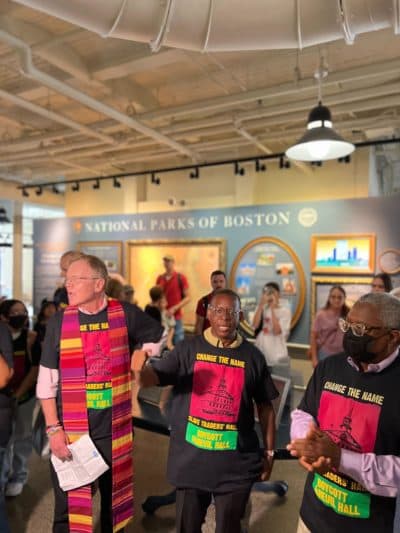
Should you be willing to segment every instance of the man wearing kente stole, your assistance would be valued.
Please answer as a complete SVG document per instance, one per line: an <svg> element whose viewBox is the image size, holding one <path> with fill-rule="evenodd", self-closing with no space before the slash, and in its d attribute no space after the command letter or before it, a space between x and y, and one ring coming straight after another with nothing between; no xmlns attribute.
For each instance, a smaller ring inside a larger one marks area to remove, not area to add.
<svg viewBox="0 0 400 533"><path fill-rule="evenodd" d="M55 315L47 327L39 373L37 392L45 416L51 451L60 460L68 460L71 456L68 444L88 433L102 457L110 468L98 478L101 501L101 533L111 533L122 531L133 515L132 462L132 437L130 356L135 346L160 341L163 327L133 304L106 298L104 290L108 274L104 263L95 256L85 255L70 264L65 281L70 305ZM92 486L88 485L65 492L60 488L56 474L51 466L51 472L55 498L53 533L91 533L93 529L92 504Z"/></svg>

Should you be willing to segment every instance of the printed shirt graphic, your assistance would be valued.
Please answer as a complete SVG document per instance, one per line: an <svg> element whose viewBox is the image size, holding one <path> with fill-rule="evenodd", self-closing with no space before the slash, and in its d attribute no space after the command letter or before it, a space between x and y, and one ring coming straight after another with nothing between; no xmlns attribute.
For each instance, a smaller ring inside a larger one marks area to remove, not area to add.
<svg viewBox="0 0 400 533"><path fill-rule="evenodd" d="M359 453L366 453L374 451L375 442L383 397L344 386L338 386L342 388L339 394L325 389L321 396L318 418L321 429L328 433L331 439L342 448ZM329 472L323 476L314 474L313 487L316 497L325 505L331 508L338 514L354 518L369 518L370 512L371 496L359 483L339 473ZM325 388L332 386L331 382L327 382Z"/></svg>
<svg viewBox="0 0 400 533"><path fill-rule="evenodd" d="M236 449L238 436L237 425L242 393L245 377L245 362L233 357L197 353L194 367L193 384L186 435L186 441L198 448L219 451Z"/></svg>
<svg viewBox="0 0 400 533"><path fill-rule="evenodd" d="M112 385L111 381L112 375L112 367L110 353L110 343L108 333L108 322L101 322L90 324L81 324L80 328L85 358L86 371L87 407L91 409L104 409L112 406Z"/></svg>

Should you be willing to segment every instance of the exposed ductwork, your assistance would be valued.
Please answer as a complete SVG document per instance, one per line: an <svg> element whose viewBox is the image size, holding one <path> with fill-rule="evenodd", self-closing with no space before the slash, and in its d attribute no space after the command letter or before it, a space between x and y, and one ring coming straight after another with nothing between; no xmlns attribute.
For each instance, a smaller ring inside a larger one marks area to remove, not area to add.
<svg viewBox="0 0 400 533"><path fill-rule="evenodd" d="M111 0L97 1L93 10L93 0L14 0L20 3L70 22L106 37L149 43L153 51L158 51L163 46L199 51L225 51L301 48L343 39L350 45L358 35L392 26L396 34L400 32L400 0L268 0L192 0Z"/></svg>

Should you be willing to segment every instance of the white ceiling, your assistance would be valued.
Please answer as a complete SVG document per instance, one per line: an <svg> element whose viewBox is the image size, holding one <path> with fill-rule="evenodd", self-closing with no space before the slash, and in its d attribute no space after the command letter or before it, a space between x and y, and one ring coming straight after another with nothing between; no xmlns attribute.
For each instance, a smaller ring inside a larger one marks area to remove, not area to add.
<svg viewBox="0 0 400 533"><path fill-rule="evenodd" d="M382 24L367 24L351 46L342 38L303 48L236 51L197 51L163 46L154 54L148 43L102 37L77 25L11 1L0 0L0 178L29 184L131 172L282 152L302 134L309 110L317 103L317 87L314 75L321 63L329 72L322 85L322 102L331 108L335 128L350 141L357 142L396 136L400 124L400 38L397 34L396 16ZM320 18L309 16L302 22L316 41L329 40L318 35L322 25ZM219 41L235 39L235 47L240 46L241 32L230 20ZM82 26L94 11L107 3L88 1ZM263 5L274 4L276 14L277 6L290 3L299 8L300 0L263 1ZM363 0L362 4L387 7L388 0ZM260 0L240 2L248 10ZM68 4L69 0L51 0L55 4ZM345 5L344 0L330 1L332 5ZM265 25L265 33L272 32L273 27ZM397 1L390 0L390 5L399 7ZM243 29L249 39L250 28ZM288 22L296 29L295 20ZM371 31L376 27L386 27L377 31Z"/></svg>

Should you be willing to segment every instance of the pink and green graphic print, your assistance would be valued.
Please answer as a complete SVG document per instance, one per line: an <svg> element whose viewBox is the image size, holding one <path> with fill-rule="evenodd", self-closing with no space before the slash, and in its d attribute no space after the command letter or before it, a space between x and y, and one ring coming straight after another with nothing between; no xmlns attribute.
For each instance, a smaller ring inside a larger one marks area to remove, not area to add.
<svg viewBox="0 0 400 533"><path fill-rule="evenodd" d="M237 424L245 374L245 362L234 358L203 354L197 354L194 367L193 386L186 435L187 442L199 448L218 451L227 450L235 450L237 446Z"/></svg>

